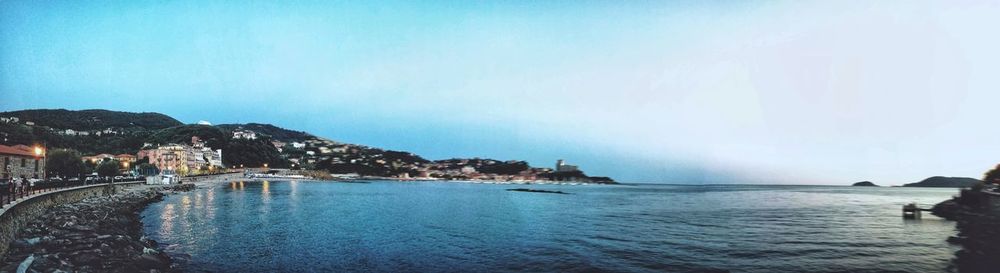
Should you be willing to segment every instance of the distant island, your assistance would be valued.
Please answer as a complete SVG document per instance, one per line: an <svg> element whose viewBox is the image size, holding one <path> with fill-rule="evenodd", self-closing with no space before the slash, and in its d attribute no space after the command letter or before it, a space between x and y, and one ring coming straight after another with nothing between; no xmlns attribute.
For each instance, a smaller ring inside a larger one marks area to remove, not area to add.
<svg viewBox="0 0 1000 273"><path fill-rule="evenodd" d="M961 188L970 187L983 181L977 179L964 177L951 177L935 176L923 180L919 182L904 184L903 187L938 187L957 188Z"/></svg>
<svg viewBox="0 0 1000 273"><path fill-rule="evenodd" d="M861 181L863 182L858 182L853 184L852 186L856 186L871 187L877 187L879 186L873 183L874 182L866 181Z"/></svg>
<svg viewBox="0 0 1000 273"><path fill-rule="evenodd" d="M310 177L328 179L459 180L521 182L616 183L612 178L587 175L578 167L559 160L549 168L530 166L526 161L479 158L458 158L430 160L409 152L395 151L325 139L306 132L285 129L274 125L253 123L212 125L209 121L200 121L196 124L185 124L170 116L158 113L136 113L102 110L34 109L4 112L0 112L0 144L12 146L42 144L51 150L67 149L90 164L83 171L89 173L104 161L129 161L131 166L148 170L168 170L182 176L205 174L229 168L272 168L308 172ZM174 161L169 158L183 158L188 160Z"/></svg>

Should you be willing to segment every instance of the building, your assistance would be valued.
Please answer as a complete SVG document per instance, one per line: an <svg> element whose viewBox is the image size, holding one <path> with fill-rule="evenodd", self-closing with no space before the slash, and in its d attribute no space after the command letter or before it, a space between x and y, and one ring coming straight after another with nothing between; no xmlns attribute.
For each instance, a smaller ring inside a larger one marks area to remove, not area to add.
<svg viewBox="0 0 1000 273"><path fill-rule="evenodd" d="M111 160L115 159L116 155L106 154L97 154L99 155L88 156L84 156L80 158L85 162L90 162L96 164L105 160Z"/></svg>
<svg viewBox="0 0 1000 273"><path fill-rule="evenodd" d="M558 172L571 172L578 171L578 166L565 164L564 160L560 159L558 160L557 161L555 171Z"/></svg>
<svg viewBox="0 0 1000 273"><path fill-rule="evenodd" d="M286 146L286 143L276 140L272 140L271 143L279 152L281 152L283 151L283 147Z"/></svg>
<svg viewBox="0 0 1000 273"><path fill-rule="evenodd" d="M43 150L40 148L33 148L23 145L12 146L0 145L0 163L2 167L0 170L0 178L4 179L19 178L45 178L45 167L43 157Z"/></svg>
<svg viewBox="0 0 1000 273"><path fill-rule="evenodd" d="M149 164L156 166L159 170L165 174L176 174L181 175L196 174L205 169L223 168L222 157L222 149L214 150L204 145L197 136L191 138L192 145L174 144L161 145L156 148L141 150L138 154L138 158L149 158Z"/></svg>
<svg viewBox="0 0 1000 273"><path fill-rule="evenodd" d="M193 160L194 156L192 147L186 145L176 144L162 145L156 148L152 149L141 150L138 154L138 158L148 158L150 164L156 166L163 174L186 174L191 171L194 164Z"/></svg>
<svg viewBox="0 0 1000 273"><path fill-rule="evenodd" d="M62 134L72 136L76 136L77 134L77 132L75 130L71 129L67 129L63 131Z"/></svg>
<svg viewBox="0 0 1000 273"><path fill-rule="evenodd" d="M234 130L233 133L233 138L236 139L244 139L255 140L257 137L256 133L252 131L239 128L241 129Z"/></svg>
<svg viewBox="0 0 1000 273"><path fill-rule="evenodd" d="M137 159L138 158L134 155L128 154L120 154L114 156L114 159L120 162L124 163L133 164Z"/></svg>

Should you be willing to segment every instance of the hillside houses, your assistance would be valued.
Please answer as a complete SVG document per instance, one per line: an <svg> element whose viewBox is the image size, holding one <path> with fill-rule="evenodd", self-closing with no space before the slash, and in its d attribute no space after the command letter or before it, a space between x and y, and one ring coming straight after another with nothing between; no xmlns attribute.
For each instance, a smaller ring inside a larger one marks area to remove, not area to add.
<svg viewBox="0 0 1000 273"><path fill-rule="evenodd" d="M239 139L256 140L257 138L257 134L253 131L240 128L241 129L237 129L232 132L232 138L235 139Z"/></svg>

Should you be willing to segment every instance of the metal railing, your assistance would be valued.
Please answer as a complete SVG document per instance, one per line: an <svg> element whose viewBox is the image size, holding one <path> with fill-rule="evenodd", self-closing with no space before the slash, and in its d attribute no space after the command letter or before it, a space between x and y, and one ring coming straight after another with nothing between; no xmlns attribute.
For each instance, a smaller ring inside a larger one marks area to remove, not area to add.
<svg viewBox="0 0 1000 273"><path fill-rule="evenodd" d="M141 178L114 180L110 179L99 179L91 181L82 180L78 181L46 180L36 182L33 184L28 182L16 183L8 180L0 182L0 207L5 206L13 202L36 194L55 191L63 189L89 185L96 185L101 184L110 185L127 182L145 181Z"/></svg>

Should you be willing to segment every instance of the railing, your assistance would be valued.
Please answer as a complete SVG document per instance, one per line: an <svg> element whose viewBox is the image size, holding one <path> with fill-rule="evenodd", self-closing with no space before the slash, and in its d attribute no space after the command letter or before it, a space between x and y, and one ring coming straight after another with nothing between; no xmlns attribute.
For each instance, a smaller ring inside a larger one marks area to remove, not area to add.
<svg viewBox="0 0 1000 273"><path fill-rule="evenodd" d="M106 184L110 185L122 182L127 182L144 181L140 178L134 179L115 180L109 179L100 179L92 181L65 181L57 180L39 181L33 184L27 182L15 183L4 181L7 183L0 183L0 207L4 206L20 199L40 193L55 191L63 189L88 185Z"/></svg>

